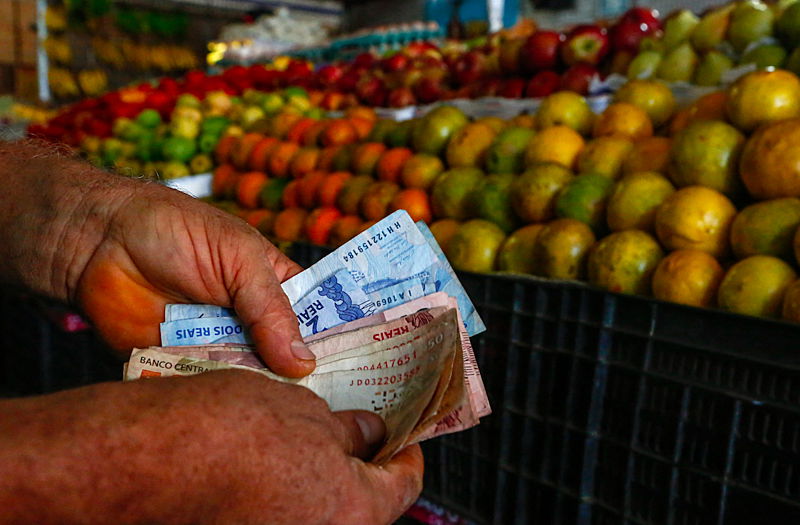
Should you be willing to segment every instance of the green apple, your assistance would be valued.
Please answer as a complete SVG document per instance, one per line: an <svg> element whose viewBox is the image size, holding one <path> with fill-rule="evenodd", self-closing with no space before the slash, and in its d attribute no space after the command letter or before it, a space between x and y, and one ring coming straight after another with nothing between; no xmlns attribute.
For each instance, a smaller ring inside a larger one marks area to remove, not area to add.
<svg viewBox="0 0 800 525"><path fill-rule="evenodd" d="M728 39L736 51L741 53L750 43L755 42L765 37L771 36L774 16L772 10L765 4L759 1L749 1L738 3L731 13L730 26L728 30Z"/></svg>
<svg viewBox="0 0 800 525"><path fill-rule="evenodd" d="M794 3L787 8L776 22L775 27L775 31L776 35L782 44L788 48L793 49L800 46L800 3Z"/></svg>
<svg viewBox="0 0 800 525"><path fill-rule="evenodd" d="M103 161L107 164L113 164L114 161L122 155L122 141L116 138L111 137L104 140L101 148Z"/></svg>
<svg viewBox="0 0 800 525"><path fill-rule="evenodd" d="M285 104L283 97L277 93L267 93L261 102L261 106L268 115L272 115L278 113Z"/></svg>
<svg viewBox="0 0 800 525"><path fill-rule="evenodd" d="M129 127L133 125L133 121L128 118L122 117L114 120L112 126L112 134L116 137L120 137L124 135Z"/></svg>
<svg viewBox="0 0 800 525"><path fill-rule="evenodd" d="M764 44L753 48L746 52L740 59L740 64L755 63L758 69L765 69L770 67L781 68L786 59L787 53L782 46L774 44Z"/></svg>
<svg viewBox="0 0 800 525"><path fill-rule="evenodd" d="M701 52L709 51L716 48L724 41L730 24L731 13L735 5L731 4L723 7L711 10L703 16L695 27L691 35L690 40L696 51Z"/></svg>
<svg viewBox="0 0 800 525"><path fill-rule="evenodd" d="M732 59L720 51L713 50L706 53L700 61L694 75L693 83L702 86L716 86L720 84L724 73L733 67L734 63Z"/></svg>
<svg viewBox="0 0 800 525"><path fill-rule="evenodd" d="M657 70L657 77L663 80L675 82L691 82L698 63L698 57L691 45L686 41L673 49L665 55L661 61Z"/></svg>
<svg viewBox="0 0 800 525"><path fill-rule="evenodd" d="M700 21L696 15L687 9L682 9L666 19L664 23L664 31L662 41L665 50L669 51L687 40L691 35L694 29Z"/></svg>
<svg viewBox="0 0 800 525"><path fill-rule="evenodd" d="M627 77L633 79L647 79L653 77L658 69L659 65L662 60L662 55L660 52L652 51L641 51L630 63L627 70Z"/></svg>
<svg viewBox="0 0 800 525"><path fill-rule="evenodd" d="M188 93L186 93L179 96L176 102L176 106L181 107L201 108L201 103L199 99L193 95Z"/></svg>

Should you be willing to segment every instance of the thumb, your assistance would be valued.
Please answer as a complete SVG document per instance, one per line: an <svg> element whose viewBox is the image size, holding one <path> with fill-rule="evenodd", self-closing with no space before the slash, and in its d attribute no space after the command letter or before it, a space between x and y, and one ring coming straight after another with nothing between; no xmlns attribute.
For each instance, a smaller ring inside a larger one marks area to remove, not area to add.
<svg viewBox="0 0 800 525"><path fill-rule="evenodd" d="M344 441L345 451L349 454L366 460L372 457L384 440L386 433L385 423L379 415L368 411L360 410L337 411L333 413L339 420L345 432Z"/></svg>
<svg viewBox="0 0 800 525"><path fill-rule="evenodd" d="M272 246L265 241L266 253L262 252L256 256L243 258L250 262L247 268L241 268L235 273L232 296L234 309L247 327L259 353L269 368L276 373L288 377L303 377L312 372L316 366L315 357L302 340L298 326L298 321L281 286L277 271L282 274L289 275L296 272L296 265L287 259Z"/></svg>

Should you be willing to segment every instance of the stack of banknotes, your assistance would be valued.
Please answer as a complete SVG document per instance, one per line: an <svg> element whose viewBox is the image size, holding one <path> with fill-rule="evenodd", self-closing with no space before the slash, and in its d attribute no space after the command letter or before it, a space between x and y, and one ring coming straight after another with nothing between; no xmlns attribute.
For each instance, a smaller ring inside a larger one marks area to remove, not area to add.
<svg viewBox="0 0 800 525"><path fill-rule="evenodd" d="M161 328L162 346L134 350L124 372L125 380L178 375L192 375L213 370L236 368L258 372L276 380L305 386L327 401L332 410L366 409L382 415L387 427L387 441L373 460L382 464L406 445L472 427L491 410L469 339L486 328L434 238L424 223L414 223L402 209L382 220L282 285L295 313L303 338L317 358L315 372L302 379L280 377L269 370L255 351L245 328L232 310L214 305L168 304Z"/></svg>

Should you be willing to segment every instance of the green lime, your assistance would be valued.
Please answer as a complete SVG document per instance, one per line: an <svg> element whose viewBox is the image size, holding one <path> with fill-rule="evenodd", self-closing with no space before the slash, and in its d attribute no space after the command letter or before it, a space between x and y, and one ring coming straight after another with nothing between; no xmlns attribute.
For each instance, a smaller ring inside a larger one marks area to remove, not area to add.
<svg viewBox="0 0 800 525"><path fill-rule="evenodd" d="M162 123L161 116L157 110L149 108L141 111L137 117L136 121L139 125L149 129L153 129Z"/></svg>
<svg viewBox="0 0 800 525"><path fill-rule="evenodd" d="M196 152L196 145L194 140L184 137L178 137L174 136L165 140L162 148L162 152L166 160L182 163L188 162L193 157Z"/></svg>

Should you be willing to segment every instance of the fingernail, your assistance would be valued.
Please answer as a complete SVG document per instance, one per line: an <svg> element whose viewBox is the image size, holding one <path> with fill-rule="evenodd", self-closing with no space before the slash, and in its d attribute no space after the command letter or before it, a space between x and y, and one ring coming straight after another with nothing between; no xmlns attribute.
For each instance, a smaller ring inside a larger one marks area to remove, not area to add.
<svg viewBox="0 0 800 525"><path fill-rule="evenodd" d="M363 435L365 443L371 446L382 440L384 431L382 421L378 416L371 414L356 414L355 419Z"/></svg>
<svg viewBox="0 0 800 525"><path fill-rule="evenodd" d="M303 360L315 360L316 356L310 351L304 342L297 340L291 342L290 347L293 354L296 358Z"/></svg>

